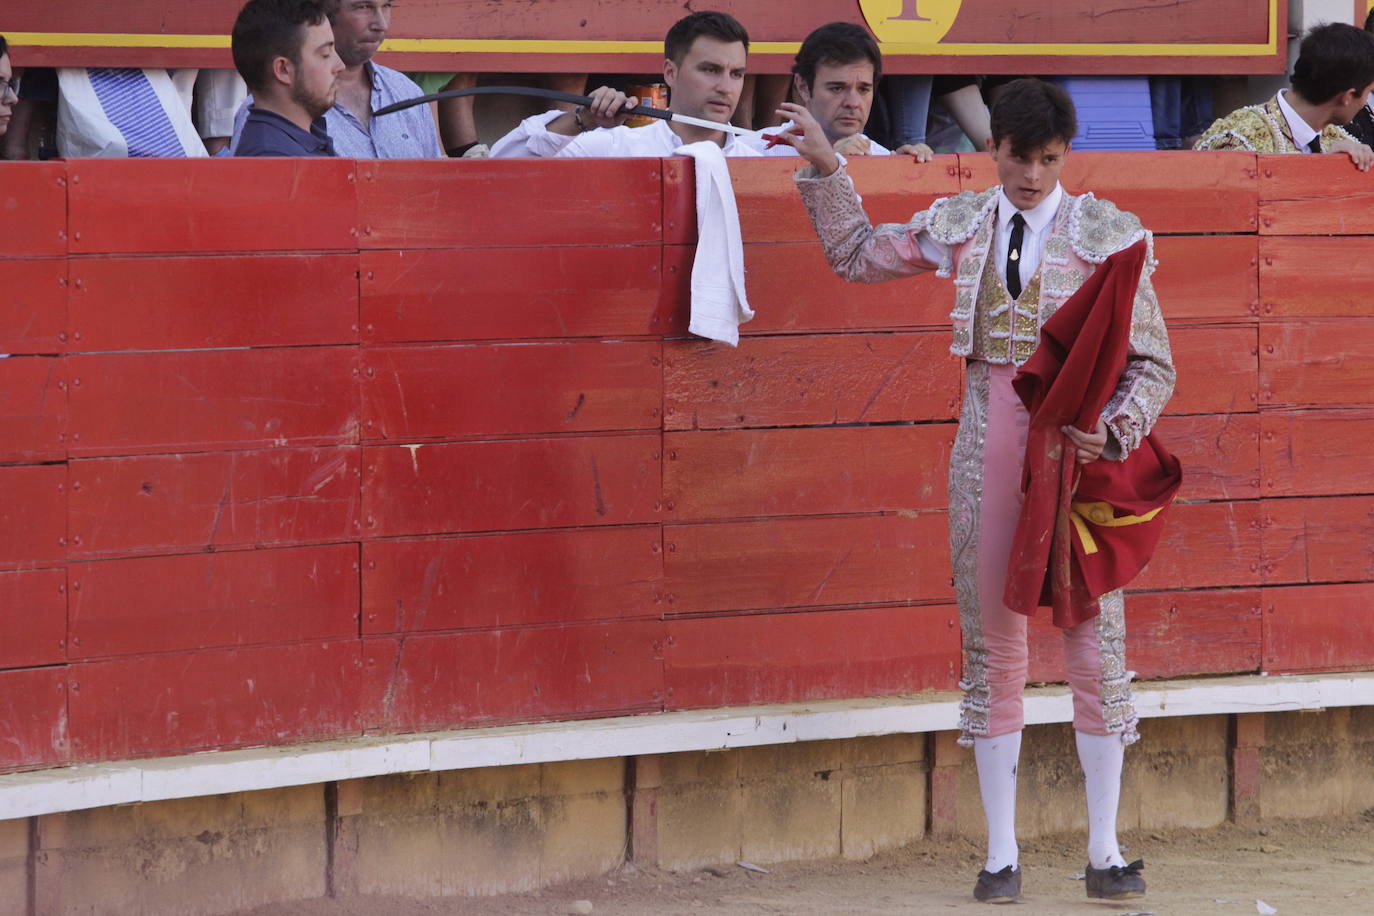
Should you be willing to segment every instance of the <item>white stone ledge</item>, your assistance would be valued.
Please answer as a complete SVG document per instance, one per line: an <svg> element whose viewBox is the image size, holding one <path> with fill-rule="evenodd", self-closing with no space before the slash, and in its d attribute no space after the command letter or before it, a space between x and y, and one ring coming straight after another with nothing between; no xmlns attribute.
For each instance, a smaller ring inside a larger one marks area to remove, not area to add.
<svg viewBox="0 0 1374 916"><path fill-rule="evenodd" d="M933 692L918 695L666 713L616 718L479 728L401 736L348 738L324 742L78 766L0 775L0 820L123 804L278 788L390 774L708 750L901 733L952 730L958 726L958 694ZM1374 672L1323 675L1247 676L1142 683L1136 686L1136 707L1141 718L1309 710L1331 707L1374 705ZM1072 720L1071 696L1065 686L1029 688L1025 705L1027 724L1063 723Z"/></svg>

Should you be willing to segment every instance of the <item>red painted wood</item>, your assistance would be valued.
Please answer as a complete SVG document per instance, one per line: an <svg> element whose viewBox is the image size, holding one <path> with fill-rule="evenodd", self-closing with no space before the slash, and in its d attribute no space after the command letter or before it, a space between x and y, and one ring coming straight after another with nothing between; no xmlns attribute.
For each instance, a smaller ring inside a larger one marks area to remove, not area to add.
<svg viewBox="0 0 1374 916"><path fill-rule="evenodd" d="M786 243L748 243L744 247L750 306L756 311L755 318L740 327L743 334L783 332L931 327L947 332L954 291L949 282L928 271L911 278L876 284L849 283L839 278L829 267L818 241ZM683 274L680 285L689 290L690 271ZM684 293L682 302L690 301Z"/></svg>
<svg viewBox="0 0 1374 916"><path fill-rule="evenodd" d="M1366 581L1374 580L1374 497L1334 497L1330 498L1266 500L1263 504L1266 523L1263 534L1265 584Z"/></svg>
<svg viewBox="0 0 1374 916"><path fill-rule="evenodd" d="M64 666L0 672L0 771L66 764L70 758L68 708L68 669Z"/></svg>
<svg viewBox="0 0 1374 916"><path fill-rule="evenodd" d="M1168 322L1183 320L1238 321L1252 320L1259 313L1260 281L1257 265L1257 237L1252 235L1205 235L1201 236L1160 236L1155 239L1155 253L1159 263L1152 280L1162 310Z"/></svg>
<svg viewBox="0 0 1374 916"><path fill-rule="evenodd" d="M356 348L311 348L82 355L68 358L71 454L97 455L195 451L292 445L346 444L357 441L359 416Z"/></svg>
<svg viewBox="0 0 1374 916"><path fill-rule="evenodd" d="M663 477L664 505L671 519L745 518L759 516L831 514L945 508L948 457L954 434L953 424L932 425L670 433L663 436L667 457Z"/></svg>
<svg viewBox="0 0 1374 916"><path fill-rule="evenodd" d="M284 449L84 460L71 462L72 489L68 501L72 556L88 557L115 554L176 552L321 541L338 541L356 537L360 529L360 456L358 447L307 449Z"/></svg>
<svg viewBox="0 0 1374 916"><path fill-rule="evenodd" d="M365 449L363 494L364 532L370 537L656 522L659 516L661 445L658 435L639 435L381 447Z"/></svg>
<svg viewBox="0 0 1374 916"><path fill-rule="evenodd" d="M699 340L665 342L664 398L665 428L674 430L939 420L957 419L961 395L960 361L949 353L947 332L784 337L753 339L737 349Z"/></svg>
<svg viewBox="0 0 1374 916"><path fill-rule="evenodd" d="M1260 278L1264 317L1279 319L1368 317L1370 313L1368 299L1360 292L1374 281L1374 265L1368 257L1369 239L1359 236L1342 237L1260 237ZM1332 273L1340 275L1340 282L1332 282Z"/></svg>
<svg viewBox="0 0 1374 916"><path fill-rule="evenodd" d="M27 461L59 460L65 457L67 393L62 361L53 357L14 356L0 361L0 463Z"/></svg>
<svg viewBox="0 0 1374 916"><path fill-rule="evenodd" d="M666 612L687 613L925 601L952 602L947 516L942 512L925 512L912 516L880 516L768 520L668 527L664 528Z"/></svg>
<svg viewBox="0 0 1374 916"><path fill-rule="evenodd" d="M374 541L363 544L363 632L369 634L573 622L659 614L662 609L663 565L660 528L646 527L581 529L448 539Z"/></svg>
<svg viewBox="0 0 1374 916"><path fill-rule="evenodd" d="M660 255L655 247L551 247L544 248L366 251L361 253L361 303L364 340L383 342L655 335L665 333L669 317L656 307L661 270Z"/></svg>
<svg viewBox="0 0 1374 916"><path fill-rule="evenodd" d="M1127 666L1141 678L1185 677L1195 675L1253 672L1260 668L1262 602L1260 589L1241 589L1132 594L1126 597L1127 631ZM1032 621L1028 630L1030 654L1029 679L1033 682L1066 682L1062 631L1050 624L1047 615Z"/></svg>
<svg viewBox="0 0 1374 916"><path fill-rule="evenodd" d="M1155 152L1073 152L1067 158L1061 180L1067 192L1075 194L1091 192L1138 216L1146 228L1156 233L1254 233L1260 189L1255 179L1255 156L1247 153L1188 153L1183 167L1176 151ZM980 191L998 184L994 162L986 153L966 153L959 156L964 188Z"/></svg>
<svg viewBox="0 0 1374 916"><path fill-rule="evenodd" d="M60 568L0 573L0 668L18 668L62 663L66 658L67 616L66 572Z"/></svg>
<svg viewBox="0 0 1374 916"><path fill-rule="evenodd" d="M1370 205L1374 200L1374 188L1368 180L1368 175L1355 168L1348 156L1339 153L1319 156L1266 155L1258 157L1260 235L1374 235L1374 217Z"/></svg>
<svg viewBox="0 0 1374 916"><path fill-rule="evenodd" d="M198 555L121 559L71 565L70 658L84 659L263 644L281 644L352 637L358 634L359 589L357 544L343 544L319 547L226 552Z"/></svg>
<svg viewBox="0 0 1374 916"><path fill-rule="evenodd" d="M822 612L755 615L672 620L667 623L669 639L664 661L668 709L679 709L912 693L923 689L955 689L959 667L958 611L952 606L906 606L850 609Z"/></svg>
<svg viewBox="0 0 1374 916"><path fill-rule="evenodd" d="M961 0L952 27L943 40L949 42L1000 40L1021 43L1055 43L1072 40L1112 43L1189 43L1203 40L1228 43L1263 44L1270 38L1266 4L1240 0L1215 0L1204 9L1180 7L1167 0L1145 0L1139 4L1111 7L1085 0L1029 5L1003 0Z"/></svg>
<svg viewBox="0 0 1374 916"><path fill-rule="evenodd" d="M326 250L351 249L357 246L356 164L350 159L222 159L209 160L145 160L85 159L70 164L69 225L72 253L115 253Z"/></svg>
<svg viewBox="0 0 1374 916"><path fill-rule="evenodd" d="M1221 325L1201 326L1176 324L1169 328L1170 343L1177 374L1175 393L1165 409L1169 414L1208 414L1249 412L1256 410L1259 366L1256 351L1256 331L1254 326Z"/></svg>
<svg viewBox="0 0 1374 916"><path fill-rule="evenodd" d="M273 745L356 734L360 727L360 642L352 640L109 660L71 666L70 717L73 757L78 760L119 759L249 745Z"/></svg>
<svg viewBox="0 0 1374 916"><path fill-rule="evenodd" d="M1374 470L1370 461L1370 443L1374 434L1374 409L1308 411L1275 410L1261 412L1261 487L1264 496L1335 495L1374 492Z"/></svg>
<svg viewBox="0 0 1374 916"><path fill-rule="evenodd" d="M59 353L66 349L67 284L68 264L66 260L47 259L43 260L0 260L0 353Z"/></svg>
<svg viewBox="0 0 1374 916"><path fill-rule="evenodd" d="M4 213L5 233L3 252L8 257L63 256L68 251L67 226L67 165L62 162L11 162L0 174L0 212Z"/></svg>
<svg viewBox="0 0 1374 916"><path fill-rule="evenodd" d="M656 711L661 708L663 679L662 646L665 626L657 620L538 629L521 629L364 640L368 726L392 732L517 720L594 717L618 713Z"/></svg>
<svg viewBox="0 0 1374 916"><path fill-rule="evenodd" d="M94 351L196 348L288 346L353 343L358 341L358 263L356 255L269 256L82 260L73 264L71 304L73 349Z"/></svg>
<svg viewBox="0 0 1374 916"><path fill-rule="evenodd" d="M662 344L657 341L487 345L383 347L363 351L363 435L368 439L416 441L422 439L659 428L663 395Z"/></svg>
<svg viewBox="0 0 1374 916"><path fill-rule="evenodd" d="M1264 657L1264 670L1272 672L1342 669L1368 669L1374 665L1374 583L1365 583L1266 589L1264 595L1266 606Z"/></svg>
<svg viewBox="0 0 1374 916"><path fill-rule="evenodd" d="M362 248L539 248L564 245L657 245L661 238L661 160L491 160L464 162L461 168L445 161L377 160L359 162ZM538 218L505 218L513 209L535 204ZM487 219L458 218L458 214L489 214ZM503 302L492 302L487 308L502 308Z"/></svg>
<svg viewBox="0 0 1374 916"><path fill-rule="evenodd" d="M1260 496L1260 456L1259 437L1261 414L1233 414L1162 417L1154 430L1162 441L1182 462L1184 473L1183 484L1177 498L1187 501L1206 500L1254 499Z"/></svg>
<svg viewBox="0 0 1374 916"><path fill-rule="evenodd" d="M793 174L806 164L800 158L762 158L731 161L731 175L740 215L742 237L751 242L815 242L816 234L793 180ZM870 219L875 225L890 222L906 223L913 214L928 207L935 199L958 194L959 182L954 158L942 156L929 163L917 163L909 157L853 157L848 168ZM695 194L693 181L684 181L678 192L689 196Z"/></svg>
<svg viewBox="0 0 1374 916"><path fill-rule="evenodd" d="M1258 501L1247 502L1178 504L1171 508L1163 534L1150 563L1130 587L1141 590L1173 590L1258 585L1261 581L1261 548L1263 511Z"/></svg>
<svg viewBox="0 0 1374 916"><path fill-rule="evenodd" d="M58 565L65 559L67 534L66 526L67 470L62 464L18 467L0 467L0 569L27 568Z"/></svg>
<svg viewBox="0 0 1374 916"><path fill-rule="evenodd" d="M1339 320L1263 324L1260 329L1260 404L1265 407L1360 407L1370 404L1370 393L1374 388L1374 318L1352 318Z"/></svg>

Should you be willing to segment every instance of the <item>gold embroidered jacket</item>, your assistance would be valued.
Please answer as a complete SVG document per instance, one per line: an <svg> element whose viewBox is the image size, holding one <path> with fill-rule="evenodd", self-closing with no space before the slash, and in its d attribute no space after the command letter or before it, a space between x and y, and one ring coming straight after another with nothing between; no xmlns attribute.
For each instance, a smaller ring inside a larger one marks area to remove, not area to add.
<svg viewBox="0 0 1374 916"><path fill-rule="evenodd" d="M1239 150L1263 154L1291 154L1304 152L1297 146L1276 95L1261 105L1243 107L1215 121L1193 147L1200 151ZM1320 134L1320 145L1323 152L1327 152L1333 144L1345 140L1354 140L1353 136L1338 126L1328 125Z"/></svg>

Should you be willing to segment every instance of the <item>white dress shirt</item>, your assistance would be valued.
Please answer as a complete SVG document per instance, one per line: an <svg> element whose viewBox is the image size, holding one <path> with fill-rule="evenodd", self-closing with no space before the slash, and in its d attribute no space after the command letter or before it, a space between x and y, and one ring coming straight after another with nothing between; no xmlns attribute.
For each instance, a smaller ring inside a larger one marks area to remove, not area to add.
<svg viewBox="0 0 1374 916"><path fill-rule="evenodd" d="M1051 225L1064 197L1063 186L1057 183L1055 187L1041 202L1031 209L1019 211L999 188L997 196L997 213L992 250L989 256L995 258L994 265L1005 282L1005 267L1009 249L1012 216L1020 211L1025 221L1021 254L1018 263L1022 289L1028 285L1039 265ZM949 253L948 246L932 238L927 231L917 237L922 253L929 262L939 265Z"/></svg>
<svg viewBox="0 0 1374 916"><path fill-rule="evenodd" d="M564 112L553 110L526 119L514 130L499 140L492 150L492 158L529 157L595 157L600 158L623 157L668 157L687 142L673 132L667 120L656 120L650 125L632 128L625 126L589 130L575 136L567 136L548 131L546 125ZM723 152L726 157L756 157L762 155L736 135L728 134Z"/></svg>
<svg viewBox="0 0 1374 916"><path fill-rule="evenodd" d="M768 149L765 140L749 140L748 142L764 156L800 156L795 148L785 143L779 143ZM870 147L868 155L886 156L891 154L890 150L869 138ZM768 135L781 132L792 126L794 122L788 121L775 128L765 128L763 134Z"/></svg>
<svg viewBox="0 0 1374 916"><path fill-rule="evenodd" d="M1277 96L1279 107L1287 122L1295 144L1301 153L1310 153L1311 151L1308 146L1312 139L1319 136L1320 132L1309 125L1291 106L1287 101L1286 96L1289 90L1280 90Z"/></svg>

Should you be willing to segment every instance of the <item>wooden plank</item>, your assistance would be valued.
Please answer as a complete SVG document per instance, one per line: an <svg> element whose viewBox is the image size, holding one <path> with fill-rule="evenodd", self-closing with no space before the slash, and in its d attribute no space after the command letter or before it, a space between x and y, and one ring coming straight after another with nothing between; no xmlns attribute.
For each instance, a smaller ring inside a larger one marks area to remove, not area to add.
<svg viewBox="0 0 1374 916"><path fill-rule="evenodd" d="M447 161L397 160L360 161L361 248L539 248L572 245L657 245L662 237L661 165L658 159L610 160L487 160L467 162L456 170ZM484 213L490 218L471 218Z"/></svg>
<svg viewBox="0 0 1374 916"><path fill-rule="evenodd" d="M73 349L92 351L288 346L354 343L358 342L358 261L356 255L256 256L86 259L73 263L70 306Z"/></svg>
<svg viewBox="0 0 1374 916"><path fill-rule="evenodd" d="M674 519L742 518L785 515L808 515L947 508L947 462L955 431L952 424L798 429L709 431L665 434L664 506Z"/></svg>
<svg viewBox="0 0 1374 916"><path fill-rule="evenodd" d="M225 158L208 160L140 160L86 159L70 164L69 213L70 248L73 253L116 253L329 250L357 248L356 170L354 160L306 158L244 159Z"/></svg>
<svg viewBox="0 0 1374 916"><path fill-rule="evenodd" d="M67 162L8 162L0 177L0 212L4 212L5 224L4 254L10 257L64 256L68 250L67 227Z"/></svg>
<svg viewBox="0 0 1374 916"><path fill-rule="evenodd" d="M363 352L363 438L408 441L483 436L644 429L659 429L663 399L662 345L659 341L378 347Z"/></svg>
<svg viewBox="0 0 1374 916"><path fill-rule="evenodd" d="M673 526L664 528L666 612L679 614L746 610L930 601L952 602L947 516L942 511L901 516L827 517Z"/></svg>
<svg viewBox="0 0 1374 916"><path fill-rule="evenodd" d="M1269 584L1374 581L1374 496L1268 500L1263 502L1265 527L1263 535L1265 582Z"/></svg>
<svg viewBox="0 0 1374 916"><path fill-rule="evenodd" d="M1369 239L1362 236L1332 237L1280 237L1261 237L1259 241L1262 314L1267 319L1346 318L1370 317L1368 298L1360 292L1374 281L1374 265L1368 257ZM1332 272L1339 274L1340 282L1332 282Z"/></svg>
<svg viewBox="0 0 1374 916"><path fill-rule="evenodd" d="M1360 407L1369 405L1374 387L1374 318L1353 318L1339 320L1267 323L1260 327L1260 404L1264 407Z"/></svg>
<svg viewBox="0 0 1374 916"><path fill-rule="evenodd" d="M660 510L661 444L658 434L399 446L367 448L364 454L363 501L365 536L373 537L657 522Z"/></svg>
<svg viewBox="0 0 1374 916"><path fill-rule="evenodd" d="M67 544L66 511L67 468L61 465L42 465L38 466L0 467L0 569L27 568L58 565L65 560Z"/></svg>
<svg viewBox="0 0 1374 916"><path fill-rule="evenodd" d="M1256 410L1259 370L1255 327L1231 325L1175 325L1169 329L1171 349L1178 375L1174 394L1165 410L1171 414L1210 414L1250 412Z"/></svg>
<svg viewBox="0 0 1374 916"><path fill-rule="evenodd" d="M1344 153L1315 156L1266 155L1258 156L1260 235L1374 235L1374 217L1370 204L1374 202L1374 187L1368 180L1368 175L1356 169Z"/></svg>
<svg viewBox="0 0 1374 916"><path fill-rule="evenodd" d="M1259 501L1246 502L1178 504L1171 508L1163 534L1150 563L1130 587L1139 590L1166 590L1231 587L1257 585L1261 583L1263 514Z"/></svg>
<svg viewBox="0 0 1374 916"><path fill-rule="evenodd" d="M64 666L0 671L0 771L66 764L70 758L68 707L68 669Z"/></svg>
<svg viewBox="0 0 1374 916"><path fill-rule="evenodd" d="M1278 410L1261 412L1261 493L1265 496L1333 495L1374 493L1374 470L1370 461L1370 442L1374 440L1374 409L1357 410Z"/></svg>
<svg viewBox="0 0 1374 916"><path fill-rule="evenodd" d="M171 557L130 558L77 564L69 566L72 592L69 655L73 660L264 644L280 644L357 636L359 605L358 547L352 543L328 546L228 552Z"/></svg>
<svg viewBox="0 0 1374 916"><path fill-rule="evenodd" d="M360 450L357 446L336 448L282 449L80 460L71 463L72 489L67 503L72 555L86 557L155 552L177 552L322 541L339 541L356 537L360 529Z"/></svg>
<svg viewBox="0 0 1374 916"><path fill-rule="evenodd" d="M359 414L356 348L317 348L201 351L84 355L68 357L71 453L82 456L160 452L180 452L293 445L327 445L355 443L358 439Z"/></svg>
<svg viewBox="0 0 1374 916"><path fill-rule="evenodd" d="M748 242L744 247L749 301L757 315L740 329L743 334L781 332L929 327L949 332L949 310L954 302L951 283L929 271L910 278L875 284L848 283L834 274L819 243L813 239L799 242L767 243ZM679 281L684 290L681 302L689 304L690 257Z"/></svg>
<svg viewBox="0 0 1374 916"><path fill-rule="evenodd" d="M1339 669L1367 669L1374 666L1374 583L1365 583L1265 589L1264 596L1266 605L1264 653L1264 668L1268 673Z"/></svg>
<svg viewBox="0 0 1374 916"><path fill-rule="evenodd" d="M66 572L61 569L38 570L0 573L0 668L18 668L62 663L66 658L67 616Z"/></svg>
<svg viewBox="0 0 1374 916"><path fill-rule="evenodd" d="M793 181L793 174L807 164L799 158L772 158L731 160L730 170L740 216L742 238L749 242L806 242L817 244L815 231ZM941 156L928 163L918 163L909 157L852 157L848 169L873 225L893 222L904 223L935 200L959 193L956 159L951 156ZM675 187L665 186L665 194L677 194L689 201L694 196L694 179L687 179ZM694 241L694 235L681 240Z"/></svg>
<svg viewBox="0 0 1374 916"><path fill-rule="evenodd" d="M570 622L657 615L664 600L662 541L658 526L582 529L448 539L374 541L363 544L362 632L372 634Z"/></svg>
<svg viewBox="0 0 1374 916"><path fill-rule="evenodd" d="M216 651L100 661L71 666L70 716L73 757L81 761L177 754L247 745L273 745L356 734L360 727L360 643L356 640Z"/></svg>
<svg viewBox="0 0 1374 916"><path fill-rule="evenodd" d="M364 640L368 728L391 732L561 718L589 718L620 713L661 710L663 680L662 645L665 625L655 620L536 629L519 629Z"/></svg>
<svg viewBox="0 0 1374 916"><path fill-rule="evenodd" d="M928 689L955 689L960 657L958 614L953 606L906 606L850 609L817 612L678 619L669 621L664 664L669 709L679 709L901 694Z"/></svg>
<svg viewBox="0 0 1374 916"><path fill-rule="evenodd" d="M1204 235L1200 236L1162 236L1155 239L1155 251L1159 264L1152 280L1166 320L1248 321L1260 313L1260 275L1257 266L1259 241L1255 235Z"/></svg>
<svg viewBox="0 0 1374 916"><path fill-rule="evenodd" d="M1154 429L1168 449L1178 457L1183 466L1184 479L1178 498L1184 501L1254 499L1260 496L1260 436L1261 414L1231 414L1163 417Z"/></svg>
<svg viewBox="0 0 1374 916"><path fill-rule="evenodd" d="M1140 679L1249 672L1260 668L1262 606L1260 589L1240 589L1131 594L1127 596L1126 664ZM1029 679L1033 682L1062 682L1066 681L1062 631L1050 624L1046 614L1030 622L1028 633L1030 653Z"/></svg>
<svg viewBox="0 0 1374 916"><path fill-rule="evenodd" d="M68 262L64 259L40 260L0 260L0 353L59 353L67 348L67 286Z"/></svg>
<svg viewBox="0 0 1374 916"><path fill-rule="evenodd" d="M450 249L361 252L361 324L365 340L380 342L655 335L665 333L669 319L658 306L661 268L659 251L654 247L604 247Z"/></svg>
<svg viewBox="0 0 1374 916"><path fill-rule="evenodd" d="M1072 152L1067 158L1060 182L1070 194L1091 193L1137 215L1147 229L1157 233L1255 233L1259 195L1254 154L1235 152L1189 154L1183 169L1176 151L1150 152ZM959 156L964 188L980 191L998 184L994 161L985 153L966 153Z"/></svg>
<svg viewBox="0 0 1374 916"><path fill-rule="evenodd" d="M31 462L59 460L66 457L67 387L62 361L56 357L15 356L0 360L0 463L27 461Z"/></svg>
<svg viewBox="0 0 1374 916"><path fill-rule="evenodd" d="M961 396L960 360L948 353L949 339L945 332L787 337L752 339L746 347L730 348L699 339L665 342L664 399L664 427L672 430L895 422L957 419Z"/></svg>

